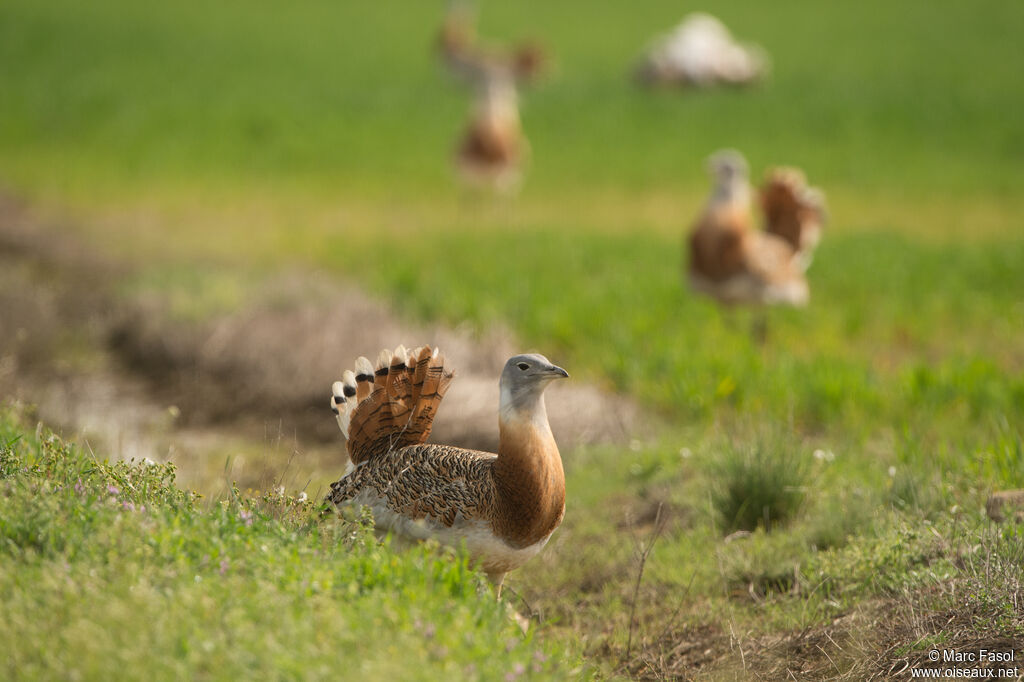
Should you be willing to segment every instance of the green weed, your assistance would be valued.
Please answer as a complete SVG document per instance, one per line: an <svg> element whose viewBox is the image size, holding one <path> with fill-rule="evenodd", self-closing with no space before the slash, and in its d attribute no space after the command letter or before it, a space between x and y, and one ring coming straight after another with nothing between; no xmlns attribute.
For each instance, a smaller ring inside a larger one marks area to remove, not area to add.
<svg viewBox="0 0 1024 682"><path fill-rule="evenodd" d="M739 529L749 531L760 527L770 530L793 519L801 509L806 497L809 465L805 454L785 443L774 441L759 441L752 445L733 445L723 450L714 466L711 500L723 528L728 532Z"/></svg>

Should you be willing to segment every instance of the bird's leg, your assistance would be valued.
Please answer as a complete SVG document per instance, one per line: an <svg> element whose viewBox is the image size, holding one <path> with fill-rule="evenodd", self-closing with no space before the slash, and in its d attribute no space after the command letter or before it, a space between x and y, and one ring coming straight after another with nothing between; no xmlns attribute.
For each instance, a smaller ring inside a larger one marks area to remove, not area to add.
<svg viewBox="0 0 1024 682"><path fill-rule="evenodd" d="M482 198L482 194L477 187L466 185L464 182L459 195L460 207L465 210L475 212L479 210L481 206L485 205Z"/></svg>
<svg viewBox="0 0 1024 682"><path fill-rule="evenodd" d="M724 304L719 307L720 313L720 318L724 329L732 333L743 326L739 323L738 316L739 314L734 305Z"/></svg>
<svg viewBox="0 0 1024 682"><path fill-rule="evenodd" d="M496 598L500 600L503 582L506 572L487 572L486 575L488 579L496 588Z"/></svg>
<svg viewBox="0 0 1024 682"><path fill-rule="evenodd" d="M513 605L512 601L507 601L505 605L507 612L523 633L524 635L529 631L530 619L519 612ZM522 601L528 612L533 612L530 607L520 595L513 590L513 600ZM499 595L501 590L499 582ZM503 576L497 580L502 580Z"/></svg>
<svg viewBox="0 0 1024 682"><path fill-rule="evenodd" d="M751 331L751 337L757 345L762 346L766 343L768 331L767 322L767 314L763 308L759 308L753 312Z"/></svg>

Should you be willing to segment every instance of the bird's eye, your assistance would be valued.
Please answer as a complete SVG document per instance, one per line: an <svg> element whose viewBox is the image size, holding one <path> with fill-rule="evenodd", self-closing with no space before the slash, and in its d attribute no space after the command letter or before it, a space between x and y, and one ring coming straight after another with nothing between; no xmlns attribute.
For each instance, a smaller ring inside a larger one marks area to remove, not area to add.
<svg viewBox="0 0 1024 682"><path fill-rule="evenodd" d="M525 371L529 368L528 364L524 362L521 362L517 364L517 365L520 370Z"/></svg>

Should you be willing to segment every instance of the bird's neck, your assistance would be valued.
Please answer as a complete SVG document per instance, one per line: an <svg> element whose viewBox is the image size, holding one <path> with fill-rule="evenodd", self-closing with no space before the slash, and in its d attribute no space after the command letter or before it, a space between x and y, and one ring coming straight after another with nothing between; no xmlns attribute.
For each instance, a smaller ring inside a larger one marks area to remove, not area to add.
<svg viewBox="0 0 1024 682"><path fill-rule="evenodd" d="M547 537L559 524L564 513L565 481L561 458L549 426L542 393L519 403L505 404L504 396L499 418L499 441L498 456L493 465L493 473L498 496L498 510L495 531L511 545L519 547L529 546Z"/></svg>
<svg viewBox="0 0 1024 682"><path fill-rule="evenodd" d="M475 106L476 116L480 119L498 127L519 128L519 112L517 91L514 85L499 80L486 83L478 95Z"/></svg>
<svg viewBox="0 0 1024 682"><path fill-rule="evenodd" d="M730 208L743 210L749 208L751 200L751 188L745 178L735 178L728 180L720 181L716 186L710 200L710 207L716 209Z"/></svg>

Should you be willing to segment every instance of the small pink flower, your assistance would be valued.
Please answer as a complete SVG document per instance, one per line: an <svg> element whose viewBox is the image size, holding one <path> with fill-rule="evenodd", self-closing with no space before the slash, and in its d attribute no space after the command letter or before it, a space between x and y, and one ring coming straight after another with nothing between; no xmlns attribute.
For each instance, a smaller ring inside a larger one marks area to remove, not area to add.
<svg viewBox="0 0 1024 682"><path fill-rule="evenodd" d="M118 495L120 492L119 488L113 485L108 485L107 490L109 494L114 495Z"/></svg>
<svg viewBox="0 0 1024 682"><path fill-rule="evenodd" d="M244 521L246 526L253 526L253 516L251 512L247 510L242 510L240 513L240 518Z"/></svg>
<svg viewBox="0 0 1024 682"><path fill-rule="evenodd" d="M225 575L229 567L229 562L226 558L221 560L220 565L219 573L221 576Z"/></svg>
<svg viewBox="0 0 1024 682"><path fill-rule="evenodd" d="M79 478L74 487L75 493L81 495L85 492L85 487Z"/></svg>
<svg viewBox="0 0 1024 682"><path fill-rule="evenodd" d="M127 501L122 504L122 508L125 510L134 512L135 511L135 507L133 503L128 501Z"/></svg>
<svg viewBox="0 0 1024 682"><path fill-rule="evenodd" d="M525 665L521 663L516 663L512 671L505 675L505 680L508 682L513 682L524 674L526 670Z"/></svg>

